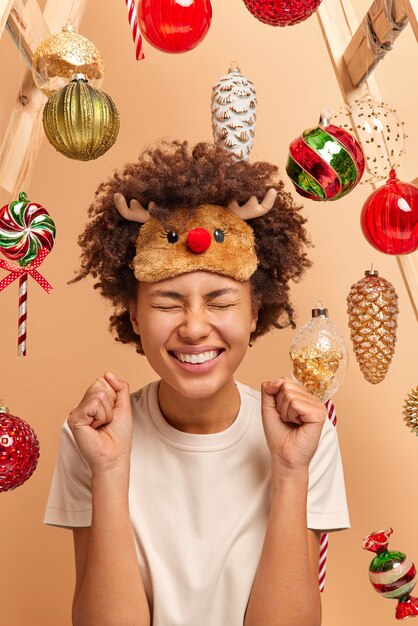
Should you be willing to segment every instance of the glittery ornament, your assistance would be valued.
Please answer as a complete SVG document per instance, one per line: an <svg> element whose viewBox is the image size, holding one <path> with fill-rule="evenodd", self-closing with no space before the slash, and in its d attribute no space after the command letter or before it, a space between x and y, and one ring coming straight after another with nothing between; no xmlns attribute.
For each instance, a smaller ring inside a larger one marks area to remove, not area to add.
<svg viewBox="0 0 418 626"><path fill-rule="evenodd" d="M83 36L77 33L69 19L62 29L61 33L55 34L49 37L38 46L33 55L32 66L33 76L36 86L49 96L63 88L75 73L83 73L93 86L100 86L104 75L104 66L102 56L94 44Z"/></svg>
<svg viewBox="0 0 418 626"><path fill-rule="evenodd" d="M319 126L304 131L301 136L294 140L289 147L290 152L286 166L286 171L294 184L297 192L302 196L315 200L336 200L347 194L358 184L364 171L364 157L361 147L353 136L342 128L330 124L327 116L323 113L320 118Z"/></svg>
<svg viewBox="0 0 418 626"><path fill-rule="evenodd" d="M418 436L418 385L416 388L411 390L406 399L403 407L404 409L403 413L406 424L412 431L414 433Z"/></svg>
<svg viewBox="0 0 418 626"><path fill-rule="evenodd" d="M337 327L328 319L328 311L319 304L312 312L312 319L302 326L294 338L290 350L290 356L292 361L294 378L308 391L325 403L339 388L345 375L348 364L348 354L345 342Z"/></svg>
<svg viewBox="0 0 418 626"><path fill-rule="evenodd" d="M373 247L387 254L399 255L411 253L418 249L418 187L413 184L401 182L396 176L395 170L391 170L389 178L385 185L374 191L368 198L363 207L361 215L361 225L364 236Z"/></svg>
<svg viewBox="0 0 418 626"><path fill-rule="evenodd" d="M119 115L113 100L103 91L91 86L83 75L79 75L60 91L53 94L45 105L43 116L44 129L48 139L55 148L64 155L70 158L85 161L95 159L101 156L115 143L119 130Z"/></svg>
<svg viewBox="0 0 418 626"><path fill-rule="evenodd" d="M8 259L19 262L21 266L29 265L43 249L49 252L53 247L55 235L55 225L48 213L41 205L27 200L26 193L20 192L18 200L4 206L0 210L0 250Z"/></svg>
<svg viewBox="0 0 418 626"><path fill-rule="evenodd" d="M386 103L373 101L367 92L364 97L342 106L332 118L332 123L342 127L357 137L364 153L366 164L366 170L361 181L362 184L368 183L372 184L387 178L391 169L399 166L401 158L405 151L405 145L406 137L403 123L399 118L397 112Z"/></svg>
<svg viewBox="0 0 418 626"><path fill-rule="evenodd" d="M376 384L382 381L386 375L392 359L395 349L398 308L398 297L392 284L385 279L378 276L377 270L367 270L364 277L352 286L347 299L349 324L354 353L364 376L369 383Z"/></svg>
<svg viewBox="0 0 418 626"><path fill-rule="evenodd" d="M0 406L0 492L11 490L21 485L28 480L36 468L39 456L39 443L35 433L28 423L19 417L10 414L9 409L4 406Z"/></svg>
<svg viewBox="0 0 418 626"><path fill-rule="evenodd" d="M152 0L138 0L138 16L140 28L143 36L149 43L160 50L170 53L179 53L189 51L198 45L207 34L212 19L212 9L210 0L160 0L156 2Z"/></svg>
<svg viewBox="0 0 418 626"><path fill-rule="evenodd" d="M369 567L369 579L374 589L385 598L398 600L395 617L399 620L418 615L418 599L410 595L417 581L415 564L401 551L388 551L389 536L393 533L392 527L384 531L374 532L363 540L363 549L376 553Z"/></svg>
<svg viewBox="0 0 418 626"><path fill-rule="evenodd" d="M242 75L239 68L231 66L227 75L223 76L213 88L211 109L212 113L212 126L214 141L236 156L238 160L249 158L249 154L253 144L256 116L256 96L253 83Z"/></svg>
<svg viewBox="0 0 418 626"><path fill-rule="evenodd" d="M293 25L305 20L314 13L320 4L322 0L243 0L249 11L259 20L264 23L274 26L282 26Z"/></svg>

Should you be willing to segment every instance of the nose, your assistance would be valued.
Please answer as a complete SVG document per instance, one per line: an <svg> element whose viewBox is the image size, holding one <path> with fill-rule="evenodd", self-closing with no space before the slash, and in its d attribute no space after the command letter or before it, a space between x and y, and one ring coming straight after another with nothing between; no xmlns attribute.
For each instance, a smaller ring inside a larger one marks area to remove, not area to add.
<svg viewBox="0 0 418 626"><path fill-rule="evenodd" d="M189 231L186 239L186 243L190 250L195 253L201 253L207 250L211 243L211 236L208 230L204 228L195 228Z"/></svg>
<svg viewBox="0 0 418 626"><path fill-rule="evenodd" d="M183 319L179 325L177 331L179 336L184 339L188 339L190 341L196 342L209 335L211 331L211 326L206 318L205 311L201 309L195 311L189 310L185 311Z"/></svg>

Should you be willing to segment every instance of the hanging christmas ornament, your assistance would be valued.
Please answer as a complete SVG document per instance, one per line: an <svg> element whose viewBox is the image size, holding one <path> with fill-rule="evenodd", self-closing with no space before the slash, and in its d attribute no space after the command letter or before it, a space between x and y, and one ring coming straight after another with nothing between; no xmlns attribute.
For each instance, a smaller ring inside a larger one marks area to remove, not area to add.
<svg viewBox="0 0 418 626"><path fill-rule="evenodd" d="M325 403L337 390L340 386L347 370L348 362L348 351L344 340L338 329L331 321L328 316L328 310L319 303L312 311L312 319L303 325L294 338L290 348L290 356L293 367L293 374L296 380L308 391Z"/></svg>
<svg viewBox="0 0 418 626"><path fill-rule="evenodd" d="M342 106L332 118L332 123L343 128L347 131L356 135L365 155L366 170L360 184L368 183L373 184L381 180L387 179L390 169L400 166L400 160L405 151L406 134L404 130L404 124L399 118L397 112L386 103L373 101L367 89L363 97Z"/></svg>
<svg viewBox="0 0 418 626"><path fill-rule="evenodd" d="M365 270L365 277L352 285L347 299L349 324L354 353L364 376L369 383L376 384L382 381L386 375L393 356L395 347L398 310L398 297L393 286L390 282L379 276L377 270Z"/></svg>
<svg viewBox="0 0 418 626"><path fill-rule="evenodd" d="M119 130L119 114L113 101L108 94L89 85L85 76L81 74L75 76L73 80L65 87L51 96L45 106L43 114L43 124L46 135L50 143L61 153L69 158L85 161L95 159L101 156L115 143Z"/></svg>
<svg viewBox="0 0 418 626"><path fill-rule="evenodd" d="M297 192L302 196L315 200L336 200L347 194L358 184L364 171L364 157L361 147L351 134L339 127L329 124L329 119L326 114L322 113L320 119L319 126L306 130L290 144L290 152L286 166L286 171L294 184Z"/></svg>
<svg viewBox="0 0 418 626"><path fill-rule="evenodd" d="M296 24L305 20L314 13L320 4L322 0L243 0L249 11L259 20L264 23L274 26L286 26Z"/></svg>
<svg viewBox="0 0 418 626"><path fill-rule="evenodd" d="M39 456L39 443L36 434L27 422L20 418L9 413L9 409L4 406L2 401L0 401L0 492L11 490L21 485L28 480L36 468Z"/></svg>
<svg viewBox="0 0 418 626"><path fill-rule="evenodd" d="M418 615L418 598L409 596L416 584L416 571L414 563L409 559L405 553L398 551L388 551L389 536L394 532L391 527L385 531L374 532L363 540L363 549L376 553L369 567L369 579L374 589L384 597L398 600L395 616L399 620Z"/></svg>
<svg viewBox="0 0 418 626"><path fill-rule="evenodd" d="M406 399L403 407L404 409L403 413L406 424L411 430L414 433L418 436L418 385L416 388L411 390Z"/></svg>
<svg viewBox="0 0 418 626"><path fill-rule="evenodd" d="M174 53L186 52L194 48L203 40L210 26L212 15L212 9L210 0L161 0L157 3L152 0L138 0L138 15L139 23L142 34L149 43L163 52Z"/></svg>
<svg viewBox="0 0 418 626"><path fill-rule="evenodd" d="M413 184L401 182L397 177L395 170L391 170L389 178L386 184L374 191L368 198L363 207L361 215L361 225L364 236L371 245L378 250L387 254L399 255L411 253L418 249L418 187Z"/></svg>
<svg viewBox="0 0 418 626"><path fill-rule="evenodd" d="M77 33L70 20L68 20L62 31L47 38L38 46L34 53L32 63L32 72L35 83L46 95L50 96L64 87L75 73L83 73L93 86L100 86L104 75L104 66L102 56L94 44L86 38Z"/></svg>
<svg viewBox="0 0 418 626"><path fill-rule="evenodd" d="M37 270L53 246L55 235L55 225L48 213L40 204L28 201L25 193L21 192L18 200L2 207L0 211L0 250L7 258L18 262L18 266L0 259L0 267L10 272L7 276L0 281L0 292L19 277L18 350L18 356L26 356L27 287L27 276L31 275L48 294L52 287Z"/></svg>
<svg viewBox="0 0 418 626"><path fill-rule="evenodd" d="M256 116L256 96L253 83L242 75L239 68L231 66L227 75L223 76L213 88L211 109L212 115L212 126L214 142L223 146L240 160L249 158L249 154L253 144Z"/></svg>

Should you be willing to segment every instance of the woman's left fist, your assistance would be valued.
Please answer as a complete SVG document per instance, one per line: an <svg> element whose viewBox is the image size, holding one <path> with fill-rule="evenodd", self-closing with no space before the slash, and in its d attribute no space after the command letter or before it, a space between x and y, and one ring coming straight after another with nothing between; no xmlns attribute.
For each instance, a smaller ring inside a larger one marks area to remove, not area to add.
<svg viewBox="0 0 418 626"><path fill-rule="evenodd" d="M261 406L264 430L267 442L273 461L285 470L298 470L307 468L318 445L323 425L327 415L326 407L314 396L305 391L300 385L286 378L280 378L275 381L261 383Z"/></svg>

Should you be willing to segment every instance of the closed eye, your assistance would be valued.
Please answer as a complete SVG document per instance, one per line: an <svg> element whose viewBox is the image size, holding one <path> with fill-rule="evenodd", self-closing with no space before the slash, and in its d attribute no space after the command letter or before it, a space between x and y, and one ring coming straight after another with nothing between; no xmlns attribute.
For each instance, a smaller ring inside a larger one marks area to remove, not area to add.
<svg viewBox="0 0 418 626"><path fill-rule="evenodd" d="M163 310L169 310L178 309L181 307L177 306L162 306L154 305L151 307L156 309Z"/></svg>

